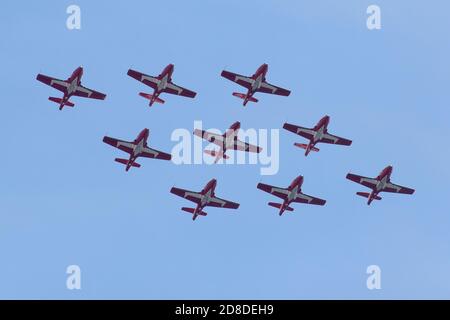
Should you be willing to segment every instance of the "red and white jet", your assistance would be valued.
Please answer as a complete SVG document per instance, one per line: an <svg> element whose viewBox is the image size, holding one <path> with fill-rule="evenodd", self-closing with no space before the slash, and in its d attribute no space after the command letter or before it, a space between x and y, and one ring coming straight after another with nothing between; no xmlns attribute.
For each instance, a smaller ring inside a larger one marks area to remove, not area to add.
<svg viewBox="0 0 450 320"><path fill-rule="evenodd" d="M205 216L208 214L202 210L207 206L223 208L237 209L240 204L219 198L215 196L215 190L217 183L217 179L211 179L206 185L200 192L195 192L174 187L169 191L176 195L184 198L197 204L196 208L192 208L182 207L182 210L193 214L193 221L199 216Z"/></svg>
<svg viewBox="0 0 450 320"><path fill-rule="evenodd" d="M171 160L171 155L148 147L147 142L149 135L149 129L146 128L142 130L134 141L130 142L113 138L105 136L102 141L108 144L125 152L130 154L129 159L116 158L115 161L120 163L126 165L126 171L128 171L131 167L135 167L139 168L141 165L135 162L138 157L142 157L149 158L165 160Z"/></svg>
<svg viewBox="0 0 450 320"><path fill-rule="evenodd" d="M165 101L159 98L159 95L164 92L166 93L184 96L185 97L194 98L197 94L194 92L174 84L172 81L172 76L174 69L174 64L169 64L163 69L162 73L155 77L130 69L128 70L127 74L131 77L143 83L148 86L152 87L154 90L153 94L149 94L141 92L140 91L139 95L145 98L150 100L149 105L150 107L155 102L163 104Z"/></svg>
<svg viewBox="0 0 450 320"><path fill-rule="evenodd" d="M221 76L230 80L248 89L246 94L243 93L233 92L233 96L240 98L244 100L243 105L245 106L248 101L257 102L259 101L252 96L257 92L260 92L284 96L289 96L290 92L289 90L278 87L266 82L266 74L268 70L268 64L262 64L253 75L249 77L241 75L224 70L222 71Z"/></svg>
<svg viewBox="0 0 450 320"><path fill-rule="evenodd" d="M210 155L216 157L215 162L222 158L226 159L230 158L224 153L229 149L238 150L247 152L251 152L260 153L263 148L249 144L238 139L237 135L240 128L240 122L237 121L231 125L229 129L222 135L215 134L204 130L195 129L193 133L197 136L219 146L219 150L204 150L205 153Z"/></svg>
<svg viewBox="0 0 450 320"><path fill-rule="evenodd" d="M328 125L330 120L330 116L325 116L312 128L306 128L287 123L283 124L283 128L287 130L297 134L311 141L308 144L294 143L295 146L305 149L305 156L307 156L310 151L318 151L320 150L314 146L319 142L324 143L341 145L345 145L347 146L351 145L352 141L347 139L342 138L328 133Z"/></svg>
<svg viewBox="0 0 450 320"><path fill-rule="evenodd" d="M303 176L299 175L301 176L296 177L287 188L281 188L261 183L257 184L257 188L264 191L283 199L283 203L279 203L269 202L268 205L280 209L279 214L281 217L285 210L290 211L295 210L289 205L293 202L302 203L308 204L319 205L323 206L327 201L325 200L307 195L302 192L301 188L304 180Z"/></svg>
<svg viewBox="0 0 450 320"><path fill-rule="evenodd" d="M64 94L62 98L53 97L49 97L49 100L55 102L59 104L59 110L62 110L64 106L74 107L74 103L70 102L69 100L72 96L76 96L88 98L104 100L106 96L105 94L89 89L81 85L81 80L83 73L83 69L81 66L77 68L67 80L62 80L50 77L42 74L38 74L36 79L41 82L54 88L60 91Z"/></svg>
<svg viewBox="0 0 450 320"><path fill-rule="evenodd" d="M365 192L357 192L356 194L363 197L368 198L368 206L374 200L379 200L383 199L377 195L381 192L386 192L406 194L413 194L415 190L409 188L394 184L390 182L390 178L393 170L393 166L386 166L376 178L370 178L349 173L347 174L346 178L357 183L365 186L373 190L369 193Z"/></svg>

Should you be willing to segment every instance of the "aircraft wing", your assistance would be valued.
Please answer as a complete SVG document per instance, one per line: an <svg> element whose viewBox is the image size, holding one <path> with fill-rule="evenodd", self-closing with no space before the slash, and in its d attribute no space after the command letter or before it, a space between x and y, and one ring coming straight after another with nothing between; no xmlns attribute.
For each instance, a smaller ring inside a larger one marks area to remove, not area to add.
<svg viewBox="0 0 450 320"><path fill-rule="evenodd" d="M138 155L141 157L143 157L156 159L167 160L171 160L171 155L167 153L154 149L148 147L144 147L143 151Z"/></svg>
<svg viewBox="0 0 450 320"><path fill-rule="evenodd" d="M279 95L284 96L288 96L290 95L290 91L286 89L279 87L275 86L264 81L265 82L262 82L260 87L257 91L265 93Z"/></svg>
<svg viewBox="0 0 450 320"><path fill-rule="evenodd" d="M299 193L293 201L295 202L309 204L315 205L319 205L323 206L326 202L326 200L325 200L311 196L301 193Z"/></svg>
<svg viewBox="0 0 450 320"><path fill-rule="evenodd" d="M302 127L287 123L286 122L283 126L283 128L289 131L299 135L309 140L311 140L314 136L315 132L313 129L307 128Z"/></svg>
<svg viewBox="0 0 450 320"><path fill-rule="evenodd" d="M217 144L215 145L223 146L224 142L224 138L222 135L211 133L207 131L203 130L195 129L194 131L194 135L195 135L210 142Z"/></svg>
<svg viewBox="0 0 450 320"><path fill-rule="evenodd" d="M36 78L39 81L56 89L60 91L65 93L69 84L67 81L54 78L45 75L39 74L38 74Z"/></svg>
<svg viewBox="0 0 450 320"><path fill-rule="evenodd" d="M258 153L262 151L262 148L242 141L240 140L236 140L234 146L234 150L238 150L242 151Z"/></svg>
<svg viewBox="0 0 450 320"><path fill-rule="evenodd" d="M221 76L242 86L248 89L250 89L252 85L253 81L253 79L249 77L241 75L224 70L223 70L221 74Z"/></svg>
<svg viewBox="0 0 450 320"><path fill-rule="evenodd" d="M174 187L171 188L170 192L180 197L184 198L188 200L196 203L199 204L201 200L202 195L198 192L195 192L187 190Z"/></svg>
<svg viewBox="0 0 450 320"><path fill-rule="evenodd" d="M276 187L269 185L261 183L260 182L257 186L257 188L271 194L283 199L286 199L287 195L289 191L287 189L283 188Z"/></svg>
<svg viewBox="0 0 450 320"><path fill-rule="evenodd" d="M237 209L239 206L239 204L231 201L226 200L216 197L211 197L209 203L208 201L207 206L218 207L224 208Z"/></svg>
<svg viewBox="0 0 450 320"><path fill-rule="evenodd" d="M397 193L408 194L413 194L415 190L410 188L405 187L391 183L387 183L385 187L382 191L387 192Z"/></svg>
<svg viewBox="0 0 450 320"><path fill-rule="evenodd" d="M340 145L344 145L348 146L351 145L352 141L347 139L343 138L333 135L326 133L325 133L321 139L320 142L334 144Z"/></svg>
<svg viewBox="0 0 450 320"><path fill-rule="evenodd" d="M365 186L369 188L373 188L377 186L378 181L377 179L361 176L349 173L350 174L347 174L346 178L352 181Z"/></svg>
<svg viewBox="0 0 450 320"><path fill-rule="evenodd" d="M131 142L126 141L113 138L106 136L102 139L104 140L102 141L112 146L130 154L132 154L134 149L134 147L135 145Z"/></svg>
<svg viewBox="0 0 450 320"><path fill-rule="evenodd" d="M130 69L129 69L127 73L129 76L143 83L148 86L152 87L153 89L157 89L157 86L160 80L158 78Z"/></svg>
<svg viewBox="0 0 450 320"><path fill-rule="evenodd" d="M167 85L166 87L163 91L170 94L180 95L181 96L193 98L196 96L196 92L186 89L180 86L176 85L172 83L167 83Z"/></svg>
<svg viewBox="0 0 450 320"><path fill-rule="evenodd" d="M90 89L80 85L81 86L77 86L75 92L73 92L74 97L75 96L78 96L88 98L103 100L105 99L106 95L97 91Z"/></svg>

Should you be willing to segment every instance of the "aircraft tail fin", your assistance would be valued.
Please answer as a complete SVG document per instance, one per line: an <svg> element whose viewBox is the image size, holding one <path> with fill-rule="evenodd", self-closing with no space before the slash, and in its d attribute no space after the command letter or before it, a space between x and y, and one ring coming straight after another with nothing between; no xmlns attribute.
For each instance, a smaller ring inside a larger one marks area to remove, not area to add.
<svg viewBox="0 0 450 320"><path fill-rule="evenodd" d="M48 99L53 102L58 103L60 106L60 111L64 106L73 107L74 107L74 103L71 102L67 100L68 101L64 101L63 99L55 97L49 97Z"/></svg>
<svg viewBox="0 0 450 320"><path fill-rule="evenodd" d="M140 92L139 95L149 100L150 100L150 102L149 106L153 106L151 105L155 102L162 104L164 104L165 101L163 100L158 97L154 96L151 94L143 93L145 92Z"/></svg>
<svg viewBox="0 0 450 320"><path fill-rule="evenodd" d="M116 158L115 161L117 162L125 165L130 165L130 166L138 168L142 166L138 163L134 162L130 164L129 164L129 160L128 159Z"/></svg>
<svg viewBox="0 0 450 320"><path fill-rule="evenodd" d="M254 98L255 97L250 97L246 94L243 93L233 92L232 95L241 99L245 100L245 104L247 101L256 102L254 103L258 102L258 99Z"/></svg>
<svg viewBox="0 0 450 320"><path fill-rule="evenodd" d="M370 197L370 193L364 192L357 192L356 194L363 197L368 198ZM382 198L380 196L376 195L372 198L375 200L381 200Z"/></svg>
<svg viewBox="0 0 450 320"><path fill-rule="evenodd" d="M269 202L268 205L279 209L282 207L282 204L279 203ZM285 209L285 210L290 211L294 211L294 209L292 207L288 206Z"/></svg>

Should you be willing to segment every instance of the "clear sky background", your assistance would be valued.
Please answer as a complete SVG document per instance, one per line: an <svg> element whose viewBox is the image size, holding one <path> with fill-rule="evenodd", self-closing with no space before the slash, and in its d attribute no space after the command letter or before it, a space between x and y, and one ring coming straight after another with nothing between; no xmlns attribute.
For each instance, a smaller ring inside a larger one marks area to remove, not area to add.
<svg viewBox="0 0 450 320"><path fill-rule="evenodd" d="M0 15L1 88L0 129L3 150L0 159L0 298L40 298L211 299L220 298L289 299L312 298L450 298L450 235L449 184L450 55L448 1L332 1L226 1L35 1L4 1ZM101 142L105 134L131 141L144 126L150 129L150 146L165 151L172 150L171 132L177 128L193 129L194 120L202 120L205 128L225 128L239 119L243 128L281 128L285 121L311 127L325 114L331 115L330 132L354 140L351 147L320 145L321 151L306 157L292 143L305 140L280 129L280 171L274 176L261 176L259 165L181 165L149 159L141 159L142 168L128 171L112 159L125 154ZM150 90L125 74L130 67L157 76L167 63L175 63L174 82L199 93L194 100L164 94L165 104L150 108L137 92ZM65 80L78 65L84 65L83 85L108 94L105 102L74 97L75 107L61 111L46 98L60 93L34 79L39 72ZM230 94L243 89L219 76L223 69L251 75L261 63L269 63L268 81L293 91L289 97L256 94L260 101L243 108L241 101ZM191 216L179 209L192 204L169 193L172 186L199 191L210 178L218 178L217 195L242 204L238 211L207 208L208 216L192 221ZM278 199L255 188L259 181L285 187L300 173L305 177L303 192L328 200L324 207L294 204L295 211L281 216L266 203ZM374 177L388 164L394 165L393 182L417 189L414 196L387 194L370 206L354 192L368 190L344 179L348 171ZM66 266L74 264L82 267L82 290L66 289ZM366 9L371 3L381 6L382 30L368 31ZM66 7L72 3L81 6L81 30L66 29ZM366 289L366 267L375 264L382 268L381 290Z"/></svg>

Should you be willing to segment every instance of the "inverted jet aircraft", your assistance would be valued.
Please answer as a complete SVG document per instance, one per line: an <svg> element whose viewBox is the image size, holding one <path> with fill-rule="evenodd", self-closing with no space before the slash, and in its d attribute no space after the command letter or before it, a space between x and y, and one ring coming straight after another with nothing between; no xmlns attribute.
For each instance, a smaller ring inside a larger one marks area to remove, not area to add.
<svg viewBox="0 0 450 320"><path fill-rule="evenodd" d="M237 209L240 204L219 198L215 196L215 190L217 183L217 179L211 179L206 185L200 192L195 192L174 187L169 191L176 195L184 198L197 204L196 208L192 208L182 207L181 209L189 213L193 214L193 221L199 216L205 216L208 214L202 210L207 206L223 208Z"/></svg>
<svg viewBox="0 0 450 320"><path fill-rule="evenodd" d="M300 148L305 149L305 157L312 151L318 152L320 150L314 146L318 143L326 143L331 144L344 145L348 146L351 145L352 141L347 139L342 138L328 133L328 125L330 120L330 116L325 116L312 128L306 128L287 123L283 124L283 128L287 130L297 134L311 141L307 144L299 143L294 143L294 145Z"/></svg>
<svg viewBox="0 0 450 320"><path fill-rule="evenodd" d="M134 141L130 142L113 138L106 136L103 139L103 143L104 142L129 154L130 154L129 159L116 158L115 161L125 165L127 171L132 167L137 167L138 169L141 165L135 162L138 157L152 158L155 159L167 160L171 160L171 155L148 147L147 142L149 135L149 129L146 128L142 130Z"/></svg>
<svg viewBox="0 0 450 320"><path fill-rule="evenodd" d="M245 107L248 101L257 102L259 101L252 96L257 92L260 92L284 96L289 96L290 92L289 90L278 87L266 82L266 74L268 70L268 64L262 64L253 75L249 77L241 75L224 70L222 71L221 76L230 80L248 89L247 93L243 93L233 92L233 96L237 97L244 100L243 104Z"/></svg>
<svg viewBox="0 0 450 320"><path fill-rule="evenodd" d="M282 188L260 183L257 186L258 189L262 190L282 199L284 199L282 203L269 202L268 205L276 208L280 209L279 214L281 217L285 210L290 211L295 210L289 205L293 202L309 204L315 205L319 205L323 206L326 202L326 200L307 195L303 193L301 188L304 180L303 176L299 175L301 176L296 177L287 188Z"/></svg>
<svg viewBox="0 0 450 320"><path fill-rule="evenodd" d="M63 98L49 97L49 100L55 102L59 104L59 110L62 110L64 106L70 107L74 107L74 103L70 102L69 100L72 96L76 96L95 99L104 100L106 96L105 94L89 89L81 85L81 80L83 73L83 68L80 66L75 70L67 80L62 80L50 77L42 74L38 74L36 79L41 82L63 92Z"/></svg>
<svg viewBox="0 0 450 320"><path fill-rule="evenodd" d="M227 159L230 157L225 154L225 152L230 149L237 150L248 152L252 152L259 153L262 151L262 148L242 141L238 139L237 135L240 128L240 122L237 121L231 125L229 129L222 135L215 134L204 130L194 129L194 135L206 140L219 146L219 150L204 150L205 153L215 157L215 162L222 158Z"/></svg>
<svg viewBox="0 0 450 320"><path fill-rule="evenodd" d="M349 173L347 174L346 178L357 183L372 189L371 193L363 192L357 192L356 194L363 197L368 198L367 204L370 205L373 200L379 200L383 199L377 195L381 192L386 192L406 194L413 194L415 190L410 188L405 187L391 183L390 178L393 170L393 166L386 166L376 178L370 178Z"/></svg>
<svg viewBox="0 0 450 320"><path fill-rule="evenodd" d="M189 90L174 84L172 81L172 76L174 69L174 64L169 64L163 69L162 73L155 77L130 69L128 70L127 74L131 77L137 80L154 89L153 94L149 94L141 92L140 91L139 95L149 100L149 106L152 106L154 102L163 104L165 101L159 98L160 93L167 93L192 98L196 96L195 92Z"/></svg>

